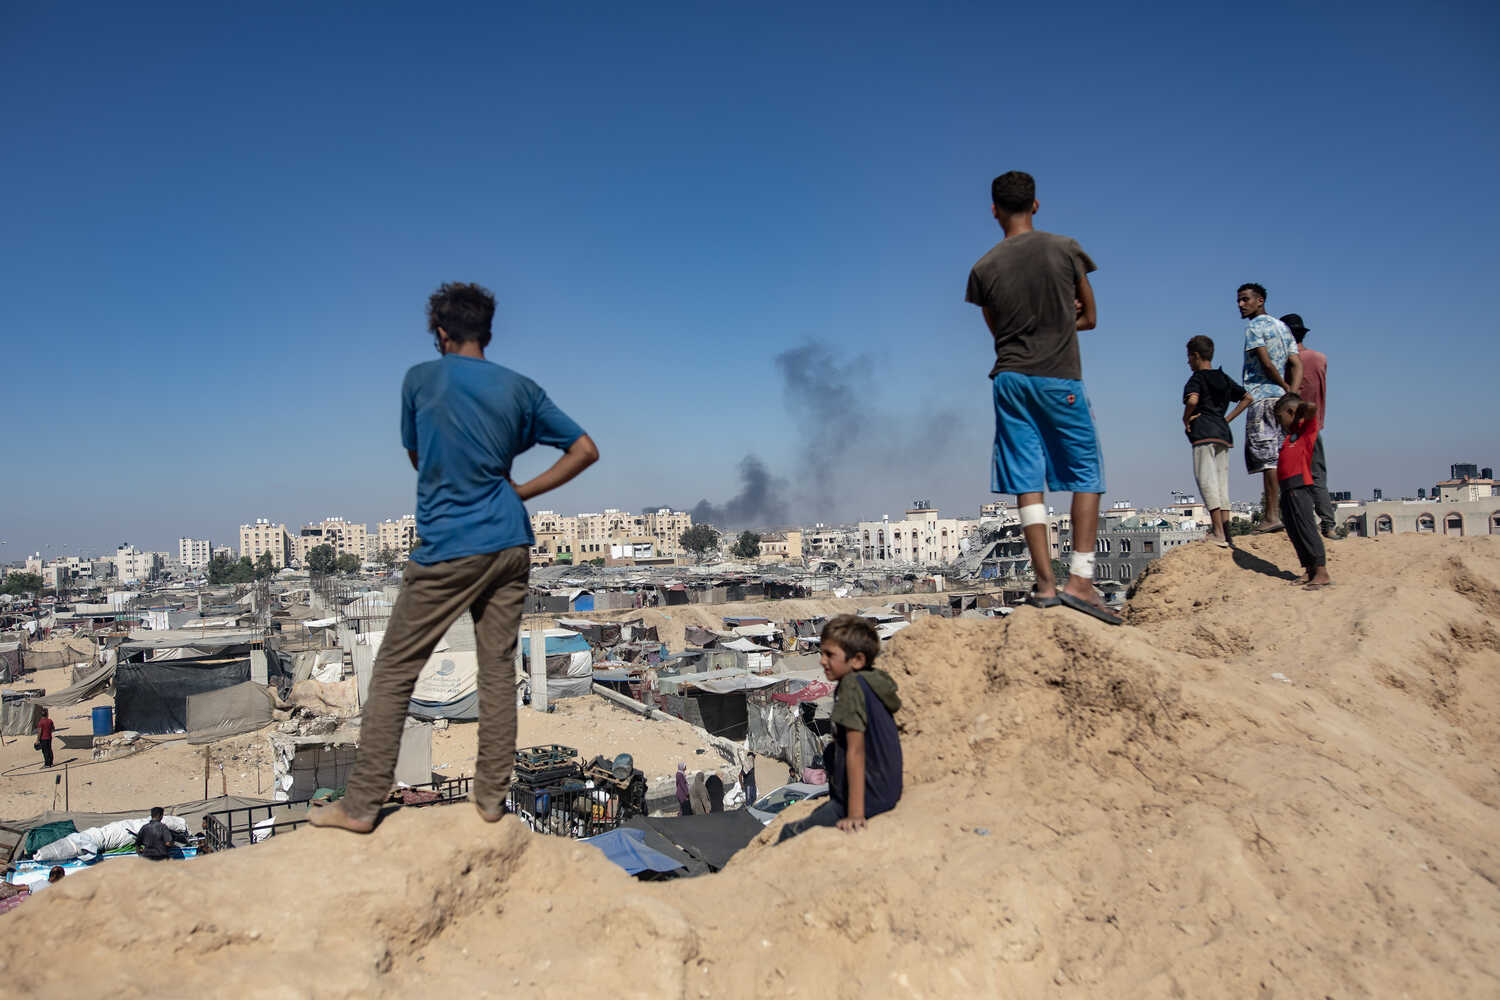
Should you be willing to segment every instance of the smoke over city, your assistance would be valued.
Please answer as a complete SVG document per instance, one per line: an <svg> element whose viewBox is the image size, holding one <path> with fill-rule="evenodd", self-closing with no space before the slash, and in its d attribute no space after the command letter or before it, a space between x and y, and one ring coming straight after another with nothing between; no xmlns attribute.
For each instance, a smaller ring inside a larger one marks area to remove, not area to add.
<svg viewBox="0 0 1500 1000"><path fill-rule="evenodd" d="M784 481L772 476L760 458L752 454L742 459L739 466L741 490L722 505L716 505L705 499L699 501L692 509L691 513L694 523L710 523L725 531L741 528L783 523L788 515L788 509L783 496L786 486Z"/></svg>
<svg viewBox="0 0 1500 1000"><path fill-rule="evenodd" d="M702 500L691 510L695 523L707 521L726 531L746 527L763 527L798 520L838 521L871 516L883 505L904 505L919 495L925 497L947 485L958 462L960 418L954 408L916 404L909 410L884 409L877 404L883 376L888 383L893 373L878 371L874 360L863 354L840 359L826 344L814 342L779 353L774 359L787 408L798 428L796 475L793 480L773 475L757 455L747 455L740 463L741 490L721 506ZM973 460L982 463L982 451Z"/></svg>

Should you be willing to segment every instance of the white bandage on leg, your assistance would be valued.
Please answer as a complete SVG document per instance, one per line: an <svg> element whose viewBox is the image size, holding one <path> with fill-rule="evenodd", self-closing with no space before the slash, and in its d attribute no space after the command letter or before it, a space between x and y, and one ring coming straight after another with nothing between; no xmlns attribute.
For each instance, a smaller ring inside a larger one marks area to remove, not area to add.
<svg viewBox="0 0 1500 1000"><path fill-rule="evenodd" d="M1079 552L1075 551L1070 554L1069 565L1070 574L1093 580L1095 564L1095 552Z"/></svg>
<svg viewBox="0 0 1500 1000"><path fill-rule="evenodd" d="M1020 523L1023 528L1046 523L1046 508L1044 504L1035 503L1019 507L1018 514Z"/></svg>

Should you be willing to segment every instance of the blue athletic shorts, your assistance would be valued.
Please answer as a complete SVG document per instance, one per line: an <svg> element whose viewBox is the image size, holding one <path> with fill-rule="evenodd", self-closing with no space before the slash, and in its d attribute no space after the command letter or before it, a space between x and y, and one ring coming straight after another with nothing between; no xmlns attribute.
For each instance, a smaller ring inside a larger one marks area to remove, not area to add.
<svg viewBox="0 0 1500 1000"><path fill-rule="evenodd" d="M1062 492L1105 493L1101 453L1090 405L1082 382L1002 371L992 379L996 420L991 490L996 493Z"/></svg>

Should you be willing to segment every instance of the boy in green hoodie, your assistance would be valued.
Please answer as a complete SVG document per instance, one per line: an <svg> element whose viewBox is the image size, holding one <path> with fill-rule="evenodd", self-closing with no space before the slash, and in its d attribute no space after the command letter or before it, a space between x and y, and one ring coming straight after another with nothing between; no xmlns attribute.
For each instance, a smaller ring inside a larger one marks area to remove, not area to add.
<svg viewBox="0 0 1500 1000"><path fill-rule="evenodd" d="M819 658L826 677L837 684L831 718L835 728L835 738L824 753L830 785L830 798L802 820L785 824L778 838L779 843L817 826L834 826L848 833L864 829L868 818L895 808L902 791L902 752L893 713L901 707L896 683L887 673L872 666L881 649L879 637L870 621L855 615L841 615L827 622L822 633Z"/></svg>

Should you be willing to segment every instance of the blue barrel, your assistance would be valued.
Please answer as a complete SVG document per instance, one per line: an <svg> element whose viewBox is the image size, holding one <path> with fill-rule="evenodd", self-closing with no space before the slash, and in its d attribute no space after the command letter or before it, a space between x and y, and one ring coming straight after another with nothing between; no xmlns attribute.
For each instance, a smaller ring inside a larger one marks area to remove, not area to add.
<svg viewBox="0 0 1500 1000"><path fill-rule="evenodd" d="M99 706L92 709L92 715L93 735L97 736L108 735L113 732L113 706Z"/></svg>

